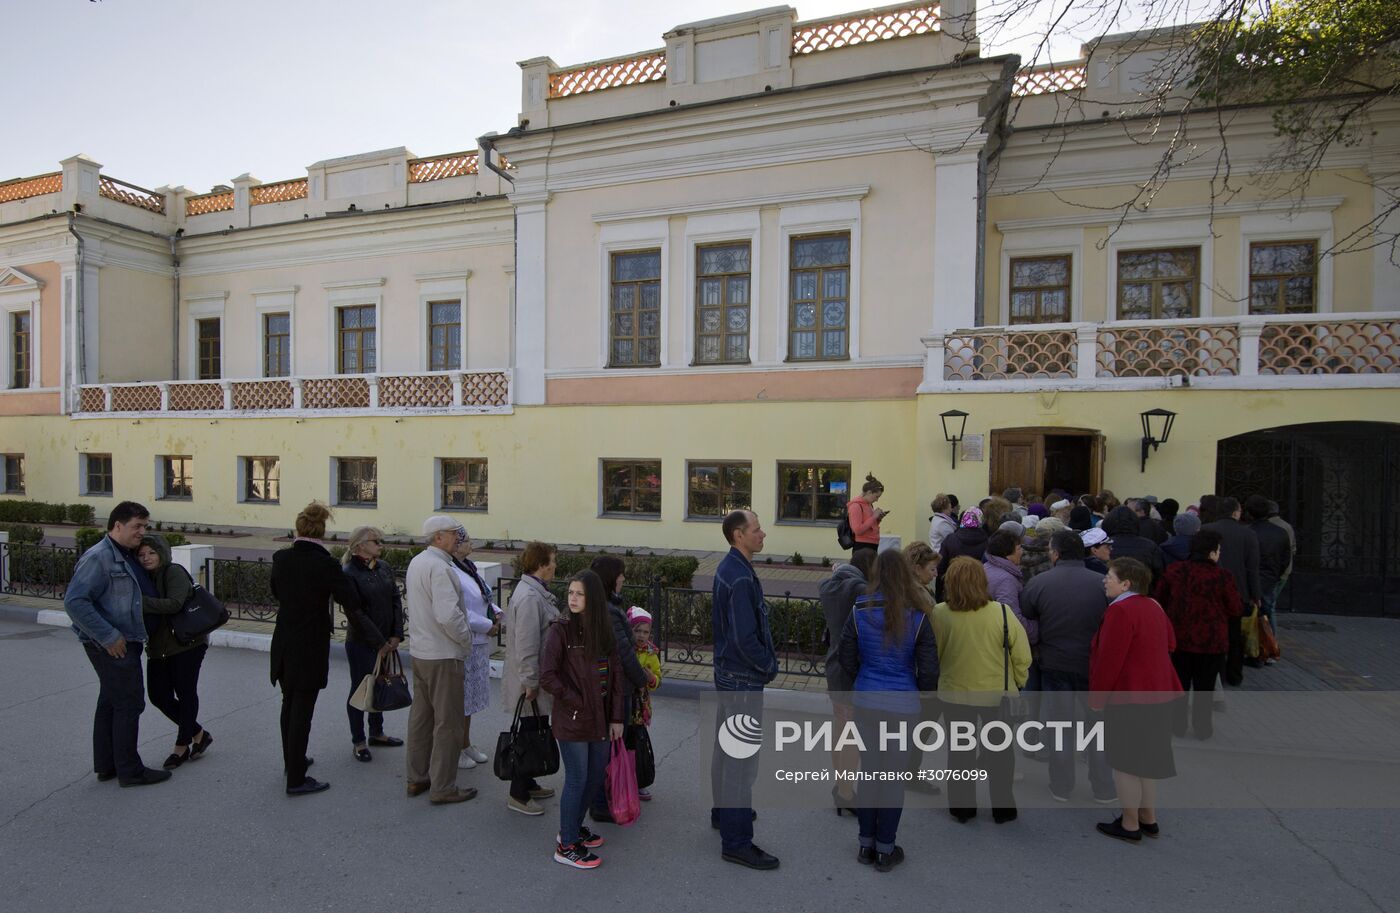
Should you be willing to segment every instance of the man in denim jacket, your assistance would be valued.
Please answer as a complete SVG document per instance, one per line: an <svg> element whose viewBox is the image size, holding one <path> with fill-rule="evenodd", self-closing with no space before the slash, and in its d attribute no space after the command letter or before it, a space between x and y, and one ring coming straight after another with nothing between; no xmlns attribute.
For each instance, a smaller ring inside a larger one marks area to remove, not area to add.
<svg viewBox="0 0 1400 913"><path fill-rule="evenodd" d="M145 707L141 655L147 637L142 616L142 594L156 595L154 584L134 557L149 524L149 511L137 502L123 501L112 510L107 523L108 535L83 554L65 591L64 606L100 682L93 732L94 768L101 782L118 776L122 787L148 785L170 779L170 772L146 768L137 750L139 718Z"/></svg>
<svg viewBox="0 0 1400 913"><path fill-rule="evenodd" d="M753 511L737 510L725 517L722 529L731 549L715 571L712 595L712 627L714 639L714 680L718 698L717 722L720 726L737 717L751 717L761 725L763 687L776 677L778 666L762 586L751 564L753 556L762 550L766 535ZM752 843L754 813L751 807L751 790L757 774L757 755L737 760L725 752L717 738L712 763L712 826L721 831L722 859L754 869L776 869L780 861Z"/></svg>

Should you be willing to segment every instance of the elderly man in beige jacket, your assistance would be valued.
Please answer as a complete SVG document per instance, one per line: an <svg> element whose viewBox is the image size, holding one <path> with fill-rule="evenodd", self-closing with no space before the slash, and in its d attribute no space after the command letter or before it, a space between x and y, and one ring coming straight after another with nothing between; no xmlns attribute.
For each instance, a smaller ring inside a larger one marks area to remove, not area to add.
<svg viewBox="0 0 1400 913"><path fill-rule="evenodd" d="M450 555L467 534L461 524L448 516L431 516L422 527L429 546L413 558L406 573L407 635L413 670L414 696L407 730L407 793L410 798L429 790L433 805L466 801L478 794L475 788L458 789L456 782L458 753L462 742L464 701L464 659L471 651L471 634L463 597Z"/></svg>

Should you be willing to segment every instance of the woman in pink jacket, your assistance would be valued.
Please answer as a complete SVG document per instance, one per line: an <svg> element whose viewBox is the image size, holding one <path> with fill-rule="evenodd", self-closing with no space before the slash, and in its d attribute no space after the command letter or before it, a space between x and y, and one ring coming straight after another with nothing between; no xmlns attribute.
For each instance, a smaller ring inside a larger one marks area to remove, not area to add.
<svg viewBox="0 0 1400 913"><path fill-rule="evenodd" d="M880 522L889 512L873 506L885 492L882 483L871 474L867 474L860 497L851 499L847 504L847 516L855 542L852 552L852 557L863 549L869 551L873 560L880 543Z"/></svg>

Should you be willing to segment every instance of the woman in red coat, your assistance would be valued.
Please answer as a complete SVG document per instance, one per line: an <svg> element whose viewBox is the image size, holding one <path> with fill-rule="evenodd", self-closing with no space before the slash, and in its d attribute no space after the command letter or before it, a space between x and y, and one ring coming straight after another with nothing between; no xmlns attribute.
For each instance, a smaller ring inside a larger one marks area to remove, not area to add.
<svg viewBox="0 0 1400 913"><path fill-rule="evenodd" d="M1139 843L1144 833L1154 837L1160 833L1155 808L1156 780L1175 776L1171 739L1173 706L1182 689L1170 658L1176 642L1173 627L1160 605L1145 594L1151 585L1151 571L1136 559L1122 558L1111 561L1104 585L1110 604L1090 648L1090 706L1105 711L1106 754L1113 771L1122 815L1112 822L1097 824L1098 832L1122 840Z"/></svg>
<svg viewBox="0 0 1400 913"><path fill-rule="evenodd" d="M1224 669L1228 647L1228 626L1242 616L1243 606L1232 574L1218 565L1223 537L1215 530L1201 530L1190 538L1188 560L1175 562L1167 568L1158 582L1154 594L1172 622L1176 638L1172 661L1184 690L1195 692L1189 713L1195 737L1202 741L1213 735L1212 702L1215 680ZM1176 703L1173 730L1178 737L1186 735L1188 715L1187 697Z"/></svg>

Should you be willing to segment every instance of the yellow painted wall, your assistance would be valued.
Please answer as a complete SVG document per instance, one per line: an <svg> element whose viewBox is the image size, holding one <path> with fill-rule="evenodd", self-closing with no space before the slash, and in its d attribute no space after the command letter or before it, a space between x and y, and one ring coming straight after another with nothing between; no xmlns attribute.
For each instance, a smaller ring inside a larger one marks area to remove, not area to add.
<svg viewBox="0 0 1400 913"><path fill-rule="evenodd" d="M1109 300L1109 276L1116 268L1107 245L1113 240L1120 212L1113 208L1133 198L1137 190L1127 185L989 196L986 271L987 324L1004 324L1008 320L1001 287L1002 234L995 228L998 221L1081 216L1103 209L1102 223L1056 229L1066 246L1081 243L1081 298L1077 309L1083 321L1097 322L1115 319L1115 304ZM1241 283L1243 250L1240 214L1227 212L1224 208L1271 198L1257 186L1245 184L1235 198L1216 201L1221 208L1213 223L1214 238L1200 237L1201 246L1210 245L1213 261L1208 315L1225 318L1248 312ZM1345 202L1332 212L1334 244L1362 229L1373 216L1371 183L1362 171L1336 171L1316 173L1309 184L1308 197L1345 197ZM1332 310L1340 313L1372 310L1373 252L1365 250L1337 255L1333 261ZM1152 199L1152 210L1208 206L1211 200L1208 180L1173 180ZM1131 244L1132 248L1160 246L1145 242Z"/></svg>
<svg viewBox="0 0 1400 913"><path fill-rule="evenodd" d="M938 492L954 492L967 506L990 493L991 431L1041 426L1099 430L1105 437L1104 485L1120 498L1150 494L1188 504L1215 488L1217 442L1247 432L1289 425L1333 421L1394 421L1400 414L1400 390L1331 390L1229 391L1179 388L1140 392L1099 392L940 394L919 396L919 454L916 484L926 503ZM938 413L954 408L969 412L965 433L985 435L985 461L958 463L956 470L950 469L950 446L944 439ZM1149 457L1145 472L1140 471L1141 412L1158 406L1178 413L1168 442Z"/></svg>
<svg viewBox="0 0 1400 913"><path fill-rule="evenodd" d="M1400 390L1229 391L1172 389L1137 392L935 394L899 401L824 403L757 403L675 406L540 406L501 416L330 418L79 420L43 417L0 419L6 451L26 454L28 497L39 500L93 503L103 515L113 499L77 497L80 452L113 452L116 497L145 501L162 521L288 529L305 501L331 497L331 458L369 455L379 460L379 508L338 507L332 528L343 532L367 522L397 533L415 533L435 509L434 458L486 457L489 461L489 512L460 514L472 534L480 539L539 538L560 543L721 550L723 539L715 522L685 521L686 460L751 460L754 506L769 531L769 555L838 556L832 528L775 523L778 461L850 462L855 490L868 471L886 485L884 532L911 541L927 536L928 501L938 492L951 491L972 505L989 491L991 430L1045 426L1099 429L1107 439L1104 484L1122 497L1151 493L1188 503L1214 487L1217 441L1254 430L1319 421L1382 421L1400 414ZM600 458L662 460L663 514L661 521L598 518ZM277 506L236 502L239 456L280 456L283 499ZM952 407L970 412L966 432L986 435L987 459L951 468L938 414ZM154 501L157 454L192 454L195 498L191 501ZM1170 439L1139 472L1140 412L1157 406L1179 413Z"/></svg>
<svg viewBox="0 0 1400 913"><path fill-rule="evenodd" d="M0 419L0 435L26 456L28 497L38 500L93 503L103 515L114 499L78 497L79 453L113 453L115 497L143 501L163 521L289 529L298 510L311 498L326 500L331 494L330 460L336 456L372 456L378 458L379 508L337 507L333 530L372 523L397 533L417 533L425 516L435 512L434 458L487 457L490 512L459 514L477 538L542 538L554 542L723 550L718 522L685 521L686 459L753 461L753 503L770 535L770 554L784 556L798 550L808 557L838 554L833 528L774 524L778 460L851 462L857 483L873 471L888 487L882 506L895 510L884 531L908 537L914 533L920 498L913 491L914 400L896 402L618 407L535 407L504 416L271 419L104 419L98 420ZM663 520L599 519L599 458L662 459ZM280 456L282 499L279 505L237 503L238 456ZM154 501L157 454L193 455L193 501Z"/></svg>
<svg viewBox="0 0 1400 913"><path fill-rule="evenodd" d="M98 353L98 377L88 379L88 383L117 383L170 378L172 338L172 279L149 273L113 266L102 266L98 274L98 327L100 343Z"/></svg>

